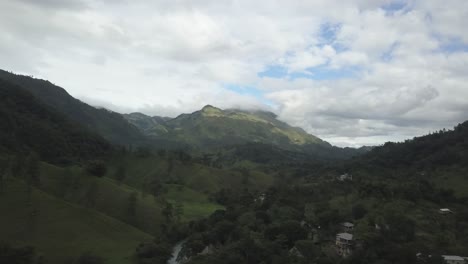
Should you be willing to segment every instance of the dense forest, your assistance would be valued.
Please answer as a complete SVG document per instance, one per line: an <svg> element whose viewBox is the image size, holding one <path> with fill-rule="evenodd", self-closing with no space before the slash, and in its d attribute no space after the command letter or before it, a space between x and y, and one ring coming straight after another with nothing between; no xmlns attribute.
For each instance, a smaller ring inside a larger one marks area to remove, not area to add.
<svg viewBox="0 0 468 264"><path fill-rule="evenodd" d="M48 81L34 78L27 76L10 73L6 71L0 70L0 78L16 85L28 91L44 104L66 116L69 120L79 124L84 127L97 133L111 142L117 144L123 144L136 143L142 141L142 135L137 128L125 121L122 115L103 108L95 108L74 98L70 95L62 88L55 85Z"/></svg>
<svg viewBox="0 0 468 264"><path fill-rule="evenodd" d="M5 151L10 153L25 152L36 152L43 160L55 163L70 162L74 159L89 159L104 156L110 153L111 145L98 135L91 132L77 124L73 123L68 120L61 114L51 109L41 102L28 92L4 80L0 80L0 117L2 121L0 124L0 135L2 139L0 147Z"/></svg>

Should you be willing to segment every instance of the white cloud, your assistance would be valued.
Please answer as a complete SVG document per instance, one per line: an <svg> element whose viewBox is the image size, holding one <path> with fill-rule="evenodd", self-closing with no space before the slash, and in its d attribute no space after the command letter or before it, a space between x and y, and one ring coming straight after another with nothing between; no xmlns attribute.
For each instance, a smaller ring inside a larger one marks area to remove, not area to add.
<svg viewBox="0 0 468 264"><path fill-rule="evenodd" d="M94 104L104 105L115 110L128 111L138 110L153 114L174 116L182 112L193 111L208 103L223 107L270 108L257 95L239 94L225 89L225 84L257 87L274 105L274 110L284 120L339 145L377 144L389 140L400 140L452 125L467 119L468 91L468 54L467 49L450 50L451 41L468 47L468 2L461 0L420 0L408 1L405 9L388 11L391 0L333 1L245 1L180 1L80 0L68 1L46 0L0 1L0 68L43 77L66 88L71 94ZM284 66L286 73L275 77L258 77L259 73L276 65ZM329 76L321 76L312 68L317 67L334 72ZM324 25L334 25L331 37L323 34ZM292 78L296 72L319 79Z"/></svg>

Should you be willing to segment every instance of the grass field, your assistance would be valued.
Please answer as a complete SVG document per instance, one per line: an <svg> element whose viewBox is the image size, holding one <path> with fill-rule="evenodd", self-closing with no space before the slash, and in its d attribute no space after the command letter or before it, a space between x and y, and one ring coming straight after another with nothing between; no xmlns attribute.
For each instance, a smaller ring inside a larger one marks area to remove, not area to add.
<svg viewBox="0 0 468 264"><path fill-rule="evenodd" d="M195 191L182 185L169 184L166 185L167 189L167 193L164 194L164 197L175 206L182 205L182 218L181 220L185 221L199 219L208 216L215 211L219 209L223 209L224 207L215 203L209 201L207 195Z"/></svg>
<svg viewBox="0 0 468 264"><path fill-rule="evenodd" d="M468 175L466 171L454 170L447 170L442 173L438 176L434 178L434 181L437 186L448 189L452 189L457 197L468 197Z"/></svg>
<svg viewBox="0 0 468 264"><path fill-rule="evenodd" d="M91 207L105 214L110 216L132 224L145 232L155 235L159 235L161 223L164 221L161 216L161 205L160 200L136 187L130 186L124 183L119 183L113 179L106 177L99 178L87 175L78 167L62 168L47 164L42 164L41 188L51 193L68 201ZM209 201L207 195L190 188L179 185L165 184L167 192L161 194L161 197L166 199L173 204L180 203L183 207L181 220L186 221L197 219L208 216L216 210L222 208L222 206ZM132 193L137 194L136 211L136 217L130 220L127 213L129 198ZM144 172L140 166L131 174L127 176L130 183L139 177L144 177ZM157 164L153 167L148 164L142 164L149 166L148 170L152 171L156 168L158 168ZM149 171L147 174L151 175Z"/></svg>
<svg viewBox="0 0 468 264"><path fill-rule="evenodd" d="M236 189L243 188L242 184L243 178L241 173L235 170L221 169L215 168L197 163L183 163L176 160L172 161L171 167L167 158L153 156L142 158L140 157L130 156L123 159L117 159L110 163L110 168L107 177L112 178L117 167L123 164L126 168L127 176L123 182L138 189L143 189L154 177L159 178L162 182L171 181L176 181L181 184L198 192L207 194L214 193L223 188ZM272 176L255 170L251 168L249 179L249 188L264 189L272 184L273 179Z"/></svg>
<svg viewBox="0 0 468 264"><path fill-rule="evenodd" d="M109 216L131 224L135 226L139 229L149 234L156 235L160 234L160 227L163 220L161 214L161 205L150 195L143 195L140 191L125 184L119 184L114 180L103 177L101 178L87 175L80 167L62 168L47 164L42 164L41 169L41 189L55 196L70 202L94 209ZM128 215L129 199L132 193L137 193L136 210L136 215L132 217Z"/></svg>
<svg viewBox="0 0 468 264"><path fill-rule="evenodd" d="M107 263L125 264L132 263L131 258L138 243L152 240L151 236L131 226L93 210L72 204L56 198L37 189L32 190L30 202L28 202L27 189L26 185L17 179L9 179L3 193L0 197L0 241L7 242L14 246L21 246L30 245L35 247L38 253L43 255L48 263L71 263L76 257L85 252L90 251L104 258Z"/></svg>

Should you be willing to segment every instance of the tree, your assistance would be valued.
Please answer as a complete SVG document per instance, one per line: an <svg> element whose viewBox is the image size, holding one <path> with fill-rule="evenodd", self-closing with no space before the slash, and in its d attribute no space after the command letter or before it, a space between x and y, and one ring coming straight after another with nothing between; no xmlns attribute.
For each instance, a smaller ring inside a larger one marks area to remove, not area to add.
<svg viewBox="0 0 468 264"><path fill-rule="evenodd" d="M40 166L39 168L40 163L38 155L34 153L31 153L27 161L26 172L25 170L26 181L28 185L36 186L36 187L40 185Z"/></svg>
<svg viewBox="0 0 468 264"><path fill-rule="evenodd" d="M107 168L104 162L100 160L92 160L94 161L90 161L86 166L86 171L93 176L102 177L106 174L107 170Z"/></svg>
<svg viewBox="0 0 468 264"><path fill-rule="evenodd" d="M136 256L139 264L162 263L166 263L169 258L170 258L172 254L172 250L171 246L166 243L160 242L154 242L150 243L141 243L136 249Z"/></svg>
<svg viewBox="0 0 468 264"><path fill-rule="evenodd" d="M149 191L152 195L157 196L161 193L163 192L164 186L161 182L157 175L155 175L149 185Z"/></svg>
<svg viewBox="0 0 468 264"><path fill-rule="evenodd" d="M120 184L126 177L126 168L122 165L120 166L119 166L115 172L114 177L118 182Z"/></svg>
<svg viewBox="0 0 468 264"><path fill-rule="evenodd" d="M33 247L14 248L6 244L0 244L0 263L10 264L31 264L35 263L35 251Z"/></svg>
<svg viewBox="0 0 468 264"><path fill-rule="evenodd" d="M136 192L132 192L129 196L128 201L127 212L127 216L130 222L133 224L136 218L136 210L137 200L138 202L137 194Z"/></svg>
<svg viewBox="0 0 468 264"><path fill-rule="evenodd" d="M249 181L250 177L250 171L246 168L242 168L241 170L240 168L241 175L242 173L242 178L241 182L243 185L247 185Z"/></svg>
<svg viewBox="0 0 468 264"><path fill-rule="evenodd" d="M175 205L174 214L178 221L180 221L184 211L184 205L179 201L177 201Z"/></svg>
<svg viewBox="0 0 468 264"><path fill-rule="evenodd" d="M85 200L85 205L92 208L93 206L94 208L97 199L98 191L99 188L97 182L93 181L89 186L85 194L86 202Z"/></svg>
<svg viewBox="0 0 468 264"><path fill-rule="evenodd" d="M9 159L1 163L0 164L0 195L3 193L5 185L5 179L7 174L10 167L10 163Z"/></svg>
<svg viewBox="0 0 468 264"><path fill-rule="evenodd" d="M167 171L168 176L170 176L173 170L174 166L174 160L172 156L168 158L168 162Z"/></svg>
<svg viewBox="0 0 468 264"><path fill-rule="evenodd" d="M79 256L79 257L77 261L78 264L100 264L104 263L104 262L103 258L94 254L90 252L86 252Z"/></svg>
<svg viewBox="0 0 468 264"><path fill-rule="evenodd" d="M14 158L11 167L11 171L14 177L21 177L22 175L25 162L25 158L23 154L22 153L18 153Z"/></svg>
<svg viewBox="0 0 468 264"><path fill-rule="evenodd" d="M165 218L168 223L172 218L173 216L173 208L172 204L164 200L163 203L164 203L163 205L162 214Z"/></svg>
<svg viewBox="0 0 468 264"><path fill-rule="evenodd" d="M68 168L67 168L63 170L59 177L58 185L59 187L57 192L57 196L61 198L65 198L66 194L70 192L68 191L72 188L73 188L74 183L74 179L72 173L72 171Z"/></svg>
<svg viewBox="0 0 468 264"><path fill-rule="evenodd" d="M152 155L151 150L149 148L140 146L140 148L139 146L135 152L135 155L140 158L146 158Z"/></svg>
<svg viewBox="0 0 468 264"><path fill-rule="evenodd" d="M357 204L352 207L352 214L354 219L357 220L358 220L364 217L367 213L367 211L365 207L361 204Z"/></svg>
<svg viewBox="0 0 468 264"><path fill-rule="evenodd" d="M39 186L40 182L40 177L39 160L38 156L34 153L31 153L27 160L24 174L26 183L27 185L27 199L28 203L31 203L32 187L35 186Z"/></svg>
<svg viewBox="0 0 468 264"><path fill-rule="evenodd" d="M316 224L317 222L317 217L315 213L315 209L313 204L311 203L309 203L305 205L304 210L304 215L309 224Z"/></svg>

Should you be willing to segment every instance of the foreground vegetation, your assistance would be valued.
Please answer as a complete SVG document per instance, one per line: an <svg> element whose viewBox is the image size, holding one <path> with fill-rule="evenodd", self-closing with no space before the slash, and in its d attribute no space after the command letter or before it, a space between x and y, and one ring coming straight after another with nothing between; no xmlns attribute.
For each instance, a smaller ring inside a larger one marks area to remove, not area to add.
<svg viewBox="0 0 468 264"><path fill-rule="evenodd" d="M151 236L133 227L90 208L87 208L63 201L36 188L29 190L27 184L17 179L9 179L5 182L4 190L0 197L0 209L2 213L0 220L0 236L3 243L7 242L12 246L17 247L32 246L35 250L35 258L40 258L43 263L72 263L84 254L99 256L107 263L130 263L134 254L134 249L139 243L153 240Z"/></svg>

